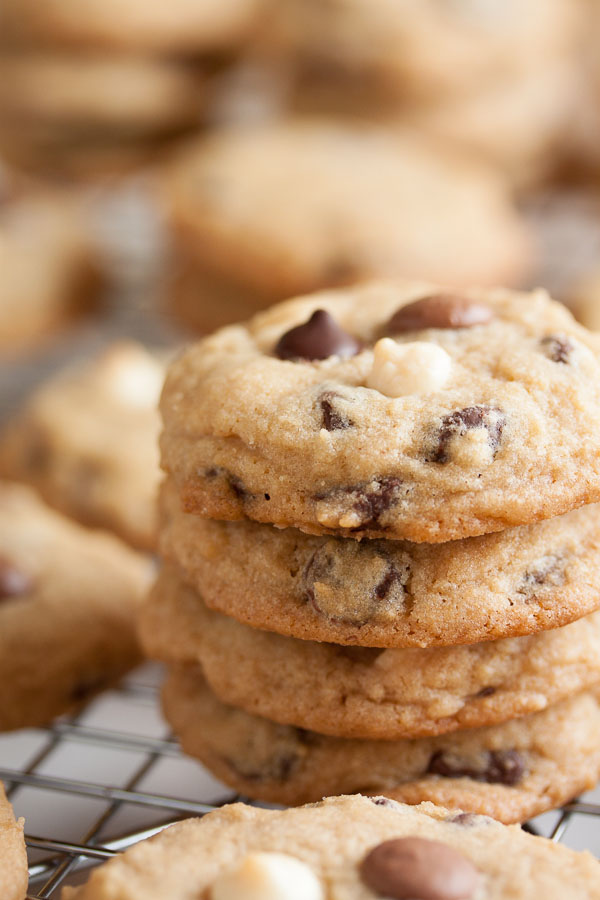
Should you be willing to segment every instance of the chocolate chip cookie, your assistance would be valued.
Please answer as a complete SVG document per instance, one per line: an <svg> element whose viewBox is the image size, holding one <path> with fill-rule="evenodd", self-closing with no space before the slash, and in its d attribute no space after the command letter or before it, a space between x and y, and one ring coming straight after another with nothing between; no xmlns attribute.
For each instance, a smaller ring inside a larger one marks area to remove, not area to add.
<svg viewBox="0 0 600 900"><path fill-rule="evenodd" d="M291 119L284 122L222 131L189 147L175 160L166 178L164 194L177 246L189 272L195 269L197 289L177 296L178 312L201 331L214 326L215 309L222 312L219 324L238 320L256 309L298 294L375 277L423 277L462 287L473 284L519 284L531 263L531 237L515 209L506 180L493 169L449 150L442 151L438 142L408 131L314 119Z"/></svg>
<svg viewBox="0 0 600 900"><path fill-rule="evenodd" d="M100 267L81 208L74 198L56 191L27 190L0 170L0 266L2 273L0 284L0 353L5 359L37 346L62 329L67 328L98 305L101 282Z"/></svg>
<svg viewBox="0 0 600 900"><path fill-rule="evenodd" d="M49 504L86 525L112 530L128 542L141 549L153 549L156 541L156 494L159 477L157 440L160 426L157 407L164 371L163 362L134 342L119 342L110 346L96 358L63 371L41 386L9 424L0 438L0 470L4 476L24 481L35 487Z"/></svg>
<svg viewBox="0 0 600 900"><path fill-rule="evenodd" d="M92 872L86 886L65 889L62 900L109 900L126 886L128 900L185 900L202 896L210 900L326 900L368 900L379 897L432 900L534 900L541 895L550 900L599 900L600 864L589 853L579 853L513 827L507 827L487 817L451 812L428 802L412 808L381 797L345 796L326 799L313 805L286 811L258 809L237 802L202 817L174 824L150 840L139 843Z"/></svg>
<svg viewBox="0 0 600 900"><path fill-rule="evenodd" d="M176 488L168 481L162 493L161 553L182 571L186 581L200 593L208 606L252 626L298 638L375 647L420 647L472 643L532 633L560 626L595 610L600 604L600 548L599 544L600 508L594 504L539 523L459 541L433 545L377 540L354 541L337 537L307 535L293 528L281 529L249 521L221 522L182 512Z"/></svg>
<svg viewBox="0 0 600 900"><path fill-rule="evenodd" d="M16 820L11 806L6 797L2 783L0 781L0 896L5 900L24 900L27 891L28 879L27 859L25 843L23 835L23 819Z"/></svg>
<svg viewBox="0 0 600 900"><path fill-rule="evenodd" d="M162 462L176 483L185 510L207 517L232 520L245 518L332 535L439 542L478 535L544 519L600 499L600 366L597 337L576 323L568 311L539 291L527 294L497 289L452 293L424 284L370 283L360 287L316 294L282 304L242 325L223 329L186 351L170 369L162 399Z"/></svg>
<svg viewBox="0 0 600 900"><path fill-rule="evenodd" d="M120 0L89 0L83 5L77 0L44 0L43 4L34 0L4 0L0 14L0 26L4 40L29 45L70 47L78 50L87 49L129 50L170 55L178 52L189 55L201 52L213 52L230 48L245 39L252 28L262 5L261 0L207 0L199 3L194 0L173 0L168 4L145 0L129 0L125 4Z"/></svg>
<svg viewBox="0 0 600 900"><path fill-rule="evenodd" d="M206 607L198 594L184 584L174 571L167 568L162 572L142 613L139 632L147 655L171 663L199 664L211 689L223 701L278 722L343 737L386 739L429 736L494 724L535 712L600 681L600 611L562 628L527 637L446 648L385 650L298 640L247 627Z"/></svg>
<svg viewBox="0 0 600 900"><path fill-rule="evenodd" d="M83 702L136 664L140 655L135 635L134 619L151 574L150 563L110 535L90 532L45 507L29 488L3 481L0 485L0 731L41 725Z"/></svg>
<svg viewBox="0 0 600 900"><path fill-rule="evenodd" d="M287 0L275 5L263 31L263 41L272 56L279 57L294 70L304 92L327 93L345 108L359 97L368 113L369 106L387 104L392 110L405 101L434 102L489 86L508 76L517 76L543 67L553 60L573 51L582 17L580 7L565 0L530 0L525 5L517 0L440 4L432 0L411 0L399 4L382 0L356 0L328 3L317 0Z"/></svg>
<svg viewBox="0 0 600 900"><path fill-rule="evenodd" d="M600 774L600 692L597 688L563 701L543 711L499 725L437 737L413 740L381 741L335 738L272 722L220 702L208 688L198 668L173 668L163 691L164 711L187 753L198 757L220 778L245 795L265 801L295 805L320 799L324 795L355 792L381 794L413 804L428 800L453 808L490 815L504 822L518 822L560 805L594 785Z"/></svg>

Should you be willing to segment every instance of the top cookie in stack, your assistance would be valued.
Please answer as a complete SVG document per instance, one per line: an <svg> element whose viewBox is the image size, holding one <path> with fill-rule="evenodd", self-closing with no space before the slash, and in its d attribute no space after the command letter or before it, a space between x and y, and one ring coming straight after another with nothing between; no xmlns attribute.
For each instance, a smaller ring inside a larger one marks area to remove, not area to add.
<svg viewBox="0 0 600 900"><path fill-rule="evenodd" d="M466 538L538 521L600 499L600 363L596 355L597 340L542 291L529 295L499 290L448 295L430 286L375 284L344 291L317 294L277 306L245 325L224 329L188 351L170 370L162 403L165 425L162 445L164 465L177 483L186 511L221 519L247 518L322 534L435 542Z"/></svg>
<svg viewBox="0 0 600 900"><path fill-rule="evenodd" d="M264 800L296 804L334 793L379 791L411 803L429 799L515 822L561 803L592 784L600 772L600 673L597 662L600 559L600 440L593 425L600 409L599 368L596 339L540 291L527 295L497 289L450 293L427 284L373 283L289 301L244 324L221 330L186 352L170 369L163 395L163 464L169 475L163 491L161 552L167 561L142 618L142 640L148 652L172 666L164 697L166 713L186 748L237 789Z"/></svg>

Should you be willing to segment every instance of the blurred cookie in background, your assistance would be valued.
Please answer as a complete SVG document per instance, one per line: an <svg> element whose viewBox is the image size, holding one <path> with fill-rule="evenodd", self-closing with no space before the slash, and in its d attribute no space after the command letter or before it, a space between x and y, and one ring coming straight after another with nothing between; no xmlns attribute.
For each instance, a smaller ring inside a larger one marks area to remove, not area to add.
<svg viewBox="0 0 600 900"><path fill-rule="evenodd" d="M276 0L260 37L260 53L280 70L280 76L288 79L289 104L296 110L408 123L436 136L449 139L494 161L520 183L545 177L554 162L553 151L568 116L572 98L573 64L583 20L581 5L567 0L496 0L438 3L433 0L339 0L325 3L308 0Z"/></svg>
<svg viewBox="0 0 600 900"><path fill-rule="evenodd" d="M300 75L317 85L320 72L324 86L336 82L341 94L350 92L355 85L384 100L401 101L417 99L438 102L443 98L471 91L475 83L481 87L520 72L533 71L548 60L571 50L581 21L581 14L572 0L474 0L440 3L435 0L274 0L261 38L273 57L284 57Z"/></svg>
<svg viewBox="0 0 600 900"><path fill-rule="evenodd" d="M98 306L103 282L100 266L82 207L76 198L63 192L45 190L14 182L0 169L0 267L2 274L0 285L0 358L9 359L44 342Z"/></svg>
<svg viewBox="0 0 600 900"><path fill-rule="evenodd" d="M188 56L226 51L245 42L256 26L257 17L264 5L264 0L174 0L168 3L144 0L62 0L3 0L0 16L0 24L4 42L33 46L142 51L152 54L180 54Z"/></svg>
<svg viewBox="0 0 600 900"><path fill-rule="evenodd" d="M173 234L176 274L171 298L173 311L200 332L236 320L283 298L325 287L353 283L372 276L422 277L455 286L519 282L526 274L533 252L529 234L514 207L506 181L491 168L411 132L317 120L291 120L243 129L229 129L189 146L177 157L166 176L163 193Z"/></svg>
<svg viewBox="0 0 600 900"><path fill-rule="evenodd" d="M112 535L89 531L46 507L28 487L0 481L0 731L44 725L54 717L81 705L96 693L117 680L139 661L140 653L135 636L134 622L153 568L147 559L124 545Z"/></svg>
<svg viewBox="0 0 600 900"><path fill-rule="evenodd" d="M200 119L204 98L201 73L194 64L128 55L43 53L13 53L0 54L0 146L8 159L18 167L57 174L95 174L119 170L156 154L164 143L197 126Z"/></svg>
<svg viewBox="0 0 600 900"><path fill-rule="evenodd" d="M154 550L156 538L156 493L159 479L158 436L160 425L157 406L163 379L163 363L137 343L124 341L113 344L94 360L69 367L41 385L0 436L0 470L4 476L24 481L35 487L50 505L86 525L111 530L136 548Z"/></svg>
<svg viewBox="0 0 600 900"><path fill-rule="evenodd" d="M215 73L235 59L256 25L263 0L213 0L199 4L189 0L177 0L169 4L136 2L82 3L65 0L9 2L0 9L1 56L0 61L0 148L16 166L48 175L88 178L122 173L160 157L171 141L204 125L207 88Z"/></svg>

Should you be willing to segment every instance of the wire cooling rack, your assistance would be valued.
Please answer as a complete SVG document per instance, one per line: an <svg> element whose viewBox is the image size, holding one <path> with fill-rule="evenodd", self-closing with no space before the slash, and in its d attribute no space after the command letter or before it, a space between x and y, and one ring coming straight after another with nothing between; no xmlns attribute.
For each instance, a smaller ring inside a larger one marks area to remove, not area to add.
<svg viewBox="0 0 600 900"><path fill-rule="evenodd" d="M159 666L145 666L127 679L119 687L100 696L76 716L60 719L50 728L0 736L0 779L4 781L17 814L26 817L26 835L30 860L30 900L57 900L64 885L76 885L85 880L89 867L101 863L136 842L151 836L175 820L189 816L200 816L228 802L244 799L214 779L200 764L181 755L158 711L157 688L161 675ZM600 789L555 812L537 818L531 830L578 849L588 849L600 856Z"/></svg>
<svg viewBox="0 0 600 900"><path fill-rule="evenodd" d="M158 666L145 666L129 677L118 688L102 694L76 716L59 719L50 728L0 735L0 775L18 816L25 816L30 870L29 900L58 900L63 886L82 883L90 868L183 817L202 815L233 800L245 800L214 779L200 764L182 755L160 715L156 692L162 675ZM143 179L102 200L98 222L119 288L111 300L108 316L38 354L36 363L0 363L0 414L7 417L33 385L67 362L90 356L113 338L127 336L155 344L171 346L183 337L160 305L163 237ZM529 201L525 211L541 242L541 263L533 283L546 285L561 297L579 274L595 267L600 256L600 199L580 192L542 195ZM535 832L579 850L586 848L600 857L600 788L557 811L537 818L531 826Z"/></svg>
<svg viewBox="0 0 600 900"><path fill-rule="evenodd" d="M57 720L50 728L23 731L0 736L0 777L18 816L25 815L30 877L29 899L59 898L62 886L82 883L90 866L101 863L136 842L154 834L173 821L190 816L200 816L225 803L241 798L209 775L199 764L181 755L158 711L157 690L160 674L159 666L144 666L116 688L101 695L77 715Z"/></svg>

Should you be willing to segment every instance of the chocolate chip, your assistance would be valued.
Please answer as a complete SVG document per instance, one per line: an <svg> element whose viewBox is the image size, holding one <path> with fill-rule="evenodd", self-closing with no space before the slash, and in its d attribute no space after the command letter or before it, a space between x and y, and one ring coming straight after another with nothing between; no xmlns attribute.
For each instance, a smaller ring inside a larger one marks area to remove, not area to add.
<svg viewBox="0 0 600 900"><path fill-rule="evenodd" d="M275 354L282 360L293 360L302 359L311 361L325 359L335 355L346 359L359 353L362 348L361 343L340 327L332 316L324 310L316 310L307 322L294 328L282 335L275 348Z"/></svg>
<svg viewBox="0 0 600 900"><path fill-rule="evenodd" d="M466 777L476 781L514 786L520 782L526 771L525 763L521 754L515 750L499 750L486 752L477 760L467 760L462 758L457 754L447 751L438 751L432 756L427 770L428 774L433 774L451 778Z"/></svg>
<svg viewBox="0 0 600 900"><path fill-rule="evenodd" d="M228 757L222 757L223 761L240 777L251 782L272 781L285 782L297 767L299 760L298 755L291 753L280 753L273 756L258 767L254 768L246 763L241 763Z"/></svg>
<svg viewBox="0 0 600 900"><path fill-rule="evenodd" d="M393 506L402 495L403 484L400 479L392 476L381 476L373 478L370 482L349 487L337 488L332 491L315 495L315 500L319 501L326 500L340 501L346 509L358 514L359 521L356 525L346 530L353 531L361 530L365 528L384 528L380 520L382 515Z"/></svg>
<svg viewBox="0 0 600 900"><path fill-rule="evenodd" d="M488 821L488 818L471 813L459 813L448 818L446 821L450 823L459 825L463 827L471 827L476 825L481 821Z"/></svg>
<svg viewBox="0 0 600 900"><path fill-rule="evenodd" d="M483 698L491 696L495 694L497 689L492 686L486 686L477 692L476 697L479 698Z"/></svg>
<svg viewBox="0 0 600 900"><path fill-rule="evenodd" d="M319 398L319 403L322 414L322 423L321 427L328 431L347 429L355 424L340 407L336 402L343 398L334 391L329 390L323 392Z"/></svg>
<svg viewBox="0 0 600 900"><path fill-rule="evenodd" d="M21 596L30 592L33 587L33 579L19 567L9 560L0 556L0 600L5 600Z"/></svg>
<svg viewBox="0 0 600 900"><path fill-rule="evenodd" d="M70 701L76 703L82 703L90 697L97 693L104 688L107 682L105 676L96 674L83 677L76 683L70 692Z"/></svg>
<svg viewBox="0 0 600 900"><path fill-rule="evenodd" d="M388 323L386 331L390 334L396 334L430 328L449 329L466 328L488 323L493 318L493 312L491 308L483 304L460 295L447 293L439 293L421 299L408 304L397 310Z"/></svg>
<svg viewBox="0 0 600 900"><path fill-rule="evenodd" d="M212 479L223 478L227 485L238 499L241 499L247 495L247 492L241 480L235 475L229 471L221 467L211 467L210 469L206 470L204 474L206 478Z"/></svg>
<svg viewBox="0 0 600 900"><path fill-rule="evenodd" d="M488 433L488 442L491 449L496 451L501 441L503 431L506 421L504 414L498 408L485 406L474 406L455 411L443 417L438 433L438 439L437 446L429 461L440 463L446 463L449 459L449 445L454 438L463 436L470 430L481 428L485 428Z"/></svg>
<svg viewBox="0 0 600 900"><path fill-rule="evenodd" d="M570 361L570 356L574 349L573 343L566 337L555 335L551 335L541 339L541 345L549 359L557 363L568 364Z"/></svg>
<svg viewBox="0 0 600 900"><path fill-rule="evenodd" d="M441 842L415 837L391 839L378 845L367 854L360 864L360 876L365 885L382 896L396 900L467 900L472 897L479 883L479 873L470 860L454 849Z"/></svg>
<svg viewBox="0 0 600 900"><path fill-rule="evenodd" d="M564 561L562 555L550 555L538 561L534 567L525 573L517 589L517 593L524 595L530 595L535 593L535 588L543 585L555 587L561 586L565 582Z"/></svg>
<svg viewBox="0 0 600 900"><path fill-rule="evenodd" d="M394 808L399 809L400 805L395 801L389 798L382 796L376 796L367 798L375 805L390 808Z"/></svg>
<svg viewBox="0 0 600 900"><path fill-rule="evenodd" d="M399 553L391 560L380 542L375 541L359 543L352 541L333 539L322 543L305 565L301 578L301 587L303 599L311 604L316 612L327 617L331 622L352 624L359 626L371 621L384 622L394 618L404 607L406 596L405 586L409 581L411 569L408 555Z"/></svg>

